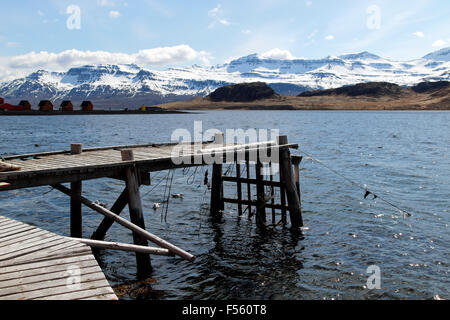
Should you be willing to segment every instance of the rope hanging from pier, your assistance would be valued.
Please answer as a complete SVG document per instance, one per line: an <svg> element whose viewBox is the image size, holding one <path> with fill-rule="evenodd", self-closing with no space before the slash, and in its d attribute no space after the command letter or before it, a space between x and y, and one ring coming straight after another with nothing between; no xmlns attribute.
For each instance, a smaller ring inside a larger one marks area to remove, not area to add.
<svg viewBox="0 0 450 320"><path fill-rule="evenodd" d="M365 191L364 198L365 199L366 199L371 195L373 196L373 200L374 200L378 199L392 207L398 210L403 214L409 217L413 216L412 215L411 213L405 210L394 204L390 201L368 189L368 188L363 186L333 169L322 161L316 158L310 154L302 150L298 150L305 155L311 160L321 165L336 175L340 177L351 184Z"/></svg>

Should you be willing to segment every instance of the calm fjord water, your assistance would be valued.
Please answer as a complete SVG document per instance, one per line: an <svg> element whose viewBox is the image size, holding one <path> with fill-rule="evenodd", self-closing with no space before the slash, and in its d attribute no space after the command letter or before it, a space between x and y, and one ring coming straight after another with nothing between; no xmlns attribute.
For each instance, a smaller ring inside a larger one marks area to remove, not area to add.
<svg viewBox="0 0 450 320"><path fill-rule="evenodd" d="M202 120L204 129L248 128L278 128L302 149L320 159L339 172L379 193L414 215L405 219L400 212L378 201L363 199L364 193L312 161L304 160L301 173L304 219L308 229L300 239L280 226L263 235L258 232L253 221L237 219L236 207L228 206L223 224L213 225L200 204L209 197L202 185L202 172L176 173L172 193L185 193L184 200L171 200L166 221L161 218L161 211L153 211L153 203L162 201L165 181L152 191L156 184L167 177L167 172L153 176L153 187L142 187L146 225L150 231L196 255L198 259L193 263L167 257L153 257L155 282L131 291L126 298L168 299L430 299L436 295L449 299L450 200L450 112L321 112L215 111L202 114L172 115L118 116L0 117L0 154L15 154L65 149L73 142L82 142L85 148L91 147L169 141L173 130L184 127L192 132L194 120ZM55 191L45 194L49 187L0 193L0 214L64 235L69 235L69 202L67 197ZM128 283L135 278L135 259L133 254L107 251L100 255L104 270L112 285ZM87 198L112 204L123 187L121 182L109 180L85 182L84 189ZM375 264L381 268L381 290L366 290L367 267ZM85 208L84 223L84 236L89 237L103 217ZM131 243L131 232L115 224L106 239Z"/></svg>

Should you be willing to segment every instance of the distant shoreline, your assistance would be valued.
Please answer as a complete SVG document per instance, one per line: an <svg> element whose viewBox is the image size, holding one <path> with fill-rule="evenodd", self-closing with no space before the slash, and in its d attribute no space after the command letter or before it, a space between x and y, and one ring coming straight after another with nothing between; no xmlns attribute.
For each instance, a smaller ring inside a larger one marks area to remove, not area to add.
<svg viewBox="0 0 450 320"><path fill-rule="evenodd" d="M83 111L42 111L33 110L29 111L0 111L0 116L65 116L88 115L147 115L170 114L185 114L189 112L175 110L147 111L135 110L105 110Z"/></svg>

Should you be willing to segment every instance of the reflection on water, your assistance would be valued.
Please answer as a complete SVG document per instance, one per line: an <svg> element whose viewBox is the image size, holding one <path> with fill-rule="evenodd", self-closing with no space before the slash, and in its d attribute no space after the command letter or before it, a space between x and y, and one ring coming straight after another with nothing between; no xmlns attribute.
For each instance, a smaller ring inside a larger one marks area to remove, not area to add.
<svg viewBox="0 0 450 320"><path fill-rule="evenodd" d="M135 259L133 253L102 251L99 258L109 280L126 299L394 299L407 298L432 299L435 295L450 299L448 288L449 264L449 231L450 161L448 156L450 141L450 112L310 112L222 111L191 115L34 117L0 118L0 153L12 154L66 149L73 142L81 142L87 147L169 141L173 129L182 128L193 130L194 120L203 120L203 129L250 128L278 128L302 149L322 160L334 169L391 200L414 215L405 219L400 212L376 200L363 199L364 193L312 161L304 160L302 164L302 192L304 219L309 229L300 234L294 234L282 226L272 227L262 234L246 216L239 219L235 206L227 206L223 221L217 224L209 218L206 206L210 195L203 185L204 170L200 170L193 176L181 170L175 173L172 193L184 193L184 199L171 199L166 221L163 212L153 210L153 203L162 201L167 173L152 176L153 185L141 188L147 229L197 256L197 261L190 263L176 258L152 257L154 272L151 279L135 283ZM0 214L64 235L69 235L69 202L66 196L45 187L0 193ZM123 189L123 182L105 179L85 182L84 191L88 198L112 205ZM369 290L365 288L368 275L366 271L369 265L379 265L382 273L382 290ZM89 237L103 218L86 208L84 212L84 236ZM132 242L131 232L115 224L108 233L107 240Z"/></svg>

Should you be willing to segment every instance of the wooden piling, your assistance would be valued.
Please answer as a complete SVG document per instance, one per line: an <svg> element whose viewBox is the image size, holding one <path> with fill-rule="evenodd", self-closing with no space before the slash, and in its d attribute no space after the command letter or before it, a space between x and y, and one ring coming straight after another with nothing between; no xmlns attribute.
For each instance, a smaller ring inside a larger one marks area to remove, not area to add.
<svg viewBox="0 0 450 320"><path fill-rule="evenodd" d="M266 219L265 198L265 192L264 188L262 172L263 166L258 157L255 170L256 170L257 190L257 203L256 222L259 227L264 227L266 223Z"/></svg>
<svg viewBox="0 0 450 320"><path fill-rule="evenodd" d="M280 174L282 178L282 182L285 186L286 195L287 197L291 223L292 229L298 229L303 227L303 223L300 200L297 192L297 188L294 180L292 166L291 156L289 148L280 148ZM288 136L278 136L278 142L279 146L288 144Z"/></svg>
<svg viewBox="0 0 450 320"><path fill-rule="evenodd" d="M76 238L82 238L82 203L75 198L71 198L70 203L70 231L71 237ZM71 191L75 194L81 196L82 194L82 181L71 182ZM82 153L82 144L71 144L71 155L77 155Z"/></svg>
<svg viewBox="0 0 450 320"><path fill-rule="evenodd" d="M300 165L303 159L303 157L301 156L292 156L292 162L294 166L294 177L296 185L299 198L301 204L301 197L300 178Z"/></svg>
<svg viewBox="0 0 450 320"><path fill-rule="evenodd" d="M246 160L246 168L247 180L251 180L250 164L249 160ZM248 181L247 186L247 197L249 202L252 201L251 190L251 185ZM249 203L248 208L248 214L250 220L252 216L252 207Z"/></svg>
<svg viewBox="0 0 450 320"><path fill-rule="evenodd" d="M270 186L271 190L271 205L275 205L275 189L273 185ZM273 171L273 165L271 161L269 165L270 171L270 182L272 183L274 182ZM276 212L275 208L272 208L272 224L276 224Z"/></svg>
<svg viewBox="0 0 450 320"><path fill-rule="evenodd" d="M236 176L238 180L237 187L237 194L239 203L238 206L238 214L240 218L243 214L243 210L241 200L242 202L242 191L241 172L241 166L239 162L237 162L236 165Z"/></svg>
<svg viewBox="0 0 450 320"><path fill-rule="evenodd" d="M211 216L215 219L220 219L221 213L224 209L223 194L223 183L222 179L223 167L221 160L220 163L214 163L212 172L211 195L211 199L210 208ZM219 133L215 135L215 143L219 146L224 144L224 133Z"/></svg>
<svg viewBox="0 0 450 320"><path fill-rule="evenodd" d="M284 181L283 176L281 169L279 169L279 174L281 186L280 189L280 202L282 206L281 214L282 218L282 222L285 226L287 223L287 219L286 200L286 194Z"/></svg>
<svg viewBox="0 0 450 320"><path fill-rule="evenodd" d="M130 166L125 169L126 179L126 186L128 193L128 202L131 222L141 228L145 230L145 224L143 216L142 205L139 190L139 175L135 166ZM151 275L152 268L149 254L136 252L137 270L137 276L141 279L146 278ZM134 244L140 246L147 246L147 240L134 231L133 236ZM121 150L122 161L134 161L133 150Z"/></svg>

